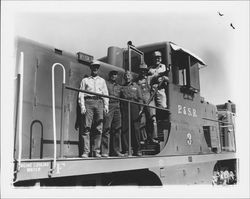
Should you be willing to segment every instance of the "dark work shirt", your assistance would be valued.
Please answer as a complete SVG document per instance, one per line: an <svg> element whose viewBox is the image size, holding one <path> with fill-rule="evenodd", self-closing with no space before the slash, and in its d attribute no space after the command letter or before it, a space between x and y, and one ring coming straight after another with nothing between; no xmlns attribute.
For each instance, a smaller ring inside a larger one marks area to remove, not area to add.
<svg viewBox="0 0 250 199"><path fill-rule="evenodd" d="M148 83L147 78L141 77L139 79L138 77L137 83L141 90L142 95L142 99L144 103L147 103L150 98L150 87Z"/></svg>
<svg viewBox="0 0 250 199"><path fill-rule="evenodd" d="M114 82L108 81L106 81L107 86L108 90L109 96L120 97L121 97L121 89L122 87L118 84ZM109 103L119 103L119 100L111 99L110 97Z"/></svg>
<svg viewBox="0 0 250 199"><path fill-rule="evenodd" d="M122 88L122 97L126 99L136 101L142 103L142 95L140 87L134 82L131 83L127 85L124 85Z"/></svg>

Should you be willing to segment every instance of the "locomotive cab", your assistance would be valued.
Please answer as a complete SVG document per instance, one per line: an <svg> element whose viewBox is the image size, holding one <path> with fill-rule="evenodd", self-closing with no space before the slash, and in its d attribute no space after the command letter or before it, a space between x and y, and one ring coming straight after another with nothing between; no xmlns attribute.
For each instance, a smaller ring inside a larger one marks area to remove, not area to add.
<svg viewBox="0 0 250 199"><path fill-rule="evenodd" d="M189 51L171 42L161 42L137 47L144 54L140 54L136 51L132 50L129 58L129 49L121 49L117 47L110 47L108 51L108 57L100 59L103 61L107 61L109 64L113 64L126 70L130 70L135 73L135 75L139 73L139 64L145 62L149 68L153 65L153 52L160 51L162 55L162 64L166 65L167 70L165 74L169 79L168 83L165 87L167 102L167 108L164 110L157 108L156 115L158 126L158 138L160 142L160 146L151 153L156 154L158 153L163 154L180 154L199 153L207 149L202 145L206 145L204 136L199 135L204 131L201 127L201 105L199 71L201 67L206 64L200 58Z"/></svg>

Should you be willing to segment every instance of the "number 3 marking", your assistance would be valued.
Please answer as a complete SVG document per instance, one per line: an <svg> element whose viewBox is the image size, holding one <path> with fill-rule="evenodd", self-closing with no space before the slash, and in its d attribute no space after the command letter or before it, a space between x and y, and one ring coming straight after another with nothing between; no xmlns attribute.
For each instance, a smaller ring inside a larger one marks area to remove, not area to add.
<svg viewBox="0 0 250 199"><path fill-rule="evenodd" d="M187 144L190 145L192 144L192 135L189 133L187 133Z"/></svg>

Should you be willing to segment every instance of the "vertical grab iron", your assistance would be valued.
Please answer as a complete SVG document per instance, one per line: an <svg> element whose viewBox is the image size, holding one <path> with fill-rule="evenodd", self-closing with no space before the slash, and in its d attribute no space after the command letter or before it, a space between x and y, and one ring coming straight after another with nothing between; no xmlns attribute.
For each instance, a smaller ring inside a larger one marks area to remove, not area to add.
<svg viewBox="0 0 250 199"><path fill-rule="evenodd" d="M130 115L131 111L130 106L130 102L128 102L128 134L129 132L128 139L128 145L129 143L128 154L130 156L132 156L131 147L131 120L130 116L131 117ZM131 56L130 45L128 42L128 64L129 70L131 73Z"/></svg>
<svg viewBox="0 0 250 199"><path fill-rule="evenodd" d="M21 167L21 163L22 147L22 128L23 106L22 99L23 101L23 76L24 58L24 54L22 51L20 54L20 60L19 65L20 63L19 74L19 79L20 77L19 86L19 102L18 111L19 115L18 128L18 139L19 143L18 152L18 162L17 167L15 172L17 172L19 171Z"/></svg>
<svg viewBox="0 0 250 199"><path fill-rule="evenodd" d="M131 50L133 50L133 51L141 56L141 63L145 62L144 61L144 53L133 46L132 42L130 40L128 43L127 41L128 49L128 69L131 73L132 68L131 70ZM129 156L132 156L131 147L131 114L130 116L131 110L131 106L130 108L131 103L129 101L128 104L128 126L129 130L128 128L129 136Z"/></svg>
<svg viewBox="0 0 250 199"><path fill-rule="evenodd" d="M64 131L62 130L64 130L63 126L64 122L64 98L65 84L65 80L62 84L62 94L61 109L61 119L60 134L60 158L63 158L63 151L64 135Z"/></svg>
<svg viewBox="0 0 250 199"><path fill-rule="evenodd" d="M55 108L55 96L54 79L54 70L55 66L60 65L63 70L63 79L62 88L64 92L65 83L65 68L62 64L58 63L54 63L52 67L52 104L53 122L53 131L54 149L54 153L53 166L51 170L50 171L49 175L51 175L54 171L56 167L56 163L57 147L56 130L56 125ZM61 137L60 148L62 152L63 136L63 130L62 125L64 125L61 123L61 128L60 135ZM63 116L64 108L65 107L61 107L61 116ZM63 105L64 101L64 96L63 98L64 93L63 91L62 94L62 105L65 106ZM63 119L61 117L61 122L62 122Z"/></svg>

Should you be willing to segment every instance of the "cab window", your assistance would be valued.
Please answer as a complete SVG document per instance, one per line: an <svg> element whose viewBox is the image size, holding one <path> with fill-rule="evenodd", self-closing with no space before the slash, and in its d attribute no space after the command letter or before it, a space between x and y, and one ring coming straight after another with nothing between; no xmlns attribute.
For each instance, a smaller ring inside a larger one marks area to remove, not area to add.
<svg viewBox="0 0 250 199"><path fill-rule="evenodd" d="M196 59L191 56L188 54L181 51L173 51L172 54L172 62L173 78L173 82L176 84L189 89L195 92L196 92L200 91L199 72L199 64Z"/></svg>

